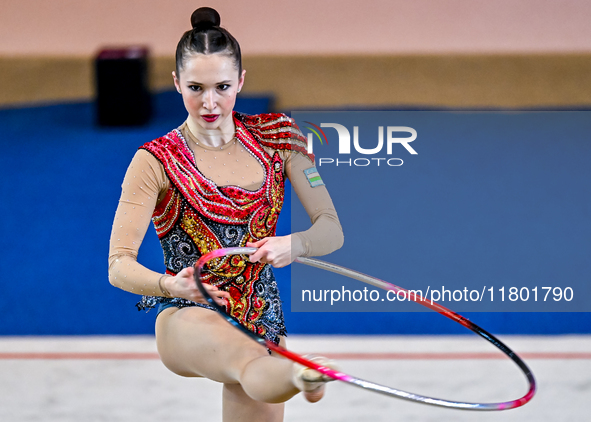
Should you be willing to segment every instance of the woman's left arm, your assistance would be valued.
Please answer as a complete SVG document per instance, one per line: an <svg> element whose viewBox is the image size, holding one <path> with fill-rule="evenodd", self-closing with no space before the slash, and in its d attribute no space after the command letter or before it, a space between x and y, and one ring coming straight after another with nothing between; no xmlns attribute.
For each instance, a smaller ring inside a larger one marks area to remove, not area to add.
<svg viewBox="0 0 591 422"><path fill-rule="evenodd" d="M338 249L343 245L344 239L342 228L332 201L324 184L312 186L305 172L307 170L315 167L314 163L307 157L300 153L287 151L285 159L286 173L300 201L309 215L312 225L308 230L285 236L269 237L246 245L260 249L250 257L252 262L260 260L276 267L282 267L288 265L300 256L319 256L328 254Z"/></svg>

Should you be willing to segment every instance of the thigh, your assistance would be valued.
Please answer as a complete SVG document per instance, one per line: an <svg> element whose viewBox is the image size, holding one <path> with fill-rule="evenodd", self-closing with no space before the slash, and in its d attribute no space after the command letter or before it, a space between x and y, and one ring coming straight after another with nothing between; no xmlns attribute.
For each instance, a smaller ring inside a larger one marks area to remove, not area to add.
<svg viewBox="0 0 591 422"><path fill-rule="evenodd" d="M241 373L246 364L252 360L262 356L268 356L267 349L254 342L223 319L221 315L214 311L199 307L187 307L185 308L169 308L161 312L156 321L156 338L158 350L163 363L172 371L183 376L203 376L216 381L229 384L237 383Z"/></svg>

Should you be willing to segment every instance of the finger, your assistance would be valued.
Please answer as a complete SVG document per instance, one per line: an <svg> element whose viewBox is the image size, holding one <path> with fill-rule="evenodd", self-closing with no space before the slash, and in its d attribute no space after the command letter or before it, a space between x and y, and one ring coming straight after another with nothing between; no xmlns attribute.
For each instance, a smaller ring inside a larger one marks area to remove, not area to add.
<svg viewBox="0 0 591 422"><path fill-rule="evenodd" d="M208 294L213 297L221 297L228 298L230 297L230 293L226 291L220 290L217 287L209 285L203 285L207 287L206 288Z"/></svg>
<svg viewBox="0 0 591 422"><path fill-rule="evenodd" d="M288 265L290 263L286 262L285 262L278 260L271 263L270 264L275 268L282 268Z"/></svg>
<svg viewBox="0 0 591 422"><path fill-rule="evenodd" d="M213 295L214 294L223 293L227 293L226 291L220 290L219 289L217 286L212 286L214 285L204 283L203 285L208 292L209 293Z"/></svg>
<svg viewBox="0 0 591 422"><path fill-rule="evenodd" d="M230 297L230 296L229 292L221 290L214 286L209 285L205 285L208 293L218 305L223 306L224 306L228 303L227 301Z"/></svg>
<svg viewBox="0 0 591 422"><path fill-rule="evenodd" d="M193 267L187 267L183 269L177 274L177 275L181 277L190 278L192 278L194 273L194 271Z"/></svg>
<svg viewBox="0 0 591 422"><path fill-rule="evenodd" d="M250 245L250 246L259 248L259 250L249 256L249 260L252 262L266 262L265 260L261 260L268 252L263 249L264 245L271 239L270 237L266 237L256 242L247 242L247 246Z"/></svg>
<svg viewBox="0 0 591 422"><path fill-rule="evenodd" d="M262 239L254 242L247 242L247 246L252 247L259 247L265 244L270 238L268 237L266 237Z"/></svg>
<svg viewBox="0 0 591 422"><path fill-rule="evenodd" d="M228 299L231 297L230 293L224 291L219 293L222 293L218 295L218 297L222 297Z"/></svg>
<svg viewBox="0 0 591 422"><path fill-rule="evenodd" d="M257 262L261 259L265 252L259 249L258 251L251 255L249 257L250 262Z"/></svg>

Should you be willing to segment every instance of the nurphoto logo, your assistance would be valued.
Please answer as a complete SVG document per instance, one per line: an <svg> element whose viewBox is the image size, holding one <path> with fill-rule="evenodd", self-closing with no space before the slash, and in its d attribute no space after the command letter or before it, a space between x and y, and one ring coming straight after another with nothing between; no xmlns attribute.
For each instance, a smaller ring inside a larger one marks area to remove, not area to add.
<svg viewBox="0 0 591 422"><path fill-rule="evenodd" d="M374 155L382 153L385 144L387 157L364 157L344 159L340 157L336 158L318 158L318 166L333 164L337 166L341 165L362 167L366 167L373 164L379 166L382 164L393 167L400 167L403 163L402 158L396 158L390 157L398 144L404 147L408 153L415 155L419 154L409 144L417 139L417 131L411 127L403 126L378 126L377 131L377 146L370 148L365 148L360 145L359 136L359 126L353 126L353 147L356 152L363 155ZM311 126L305 126L310 132L307 133L308 144L307 149L309 153L313 153L314 149L313 146L315 138L319 141L321 145L328 145L328 138L325 131L321 128L331 128L336 130L338 137L338 155L344 155L351 154L351 135L349 130L344 125L337 123L321 123L318 125L308 121L304 121ZM408 134L411 136L399 136L402 134Z"/></svg>

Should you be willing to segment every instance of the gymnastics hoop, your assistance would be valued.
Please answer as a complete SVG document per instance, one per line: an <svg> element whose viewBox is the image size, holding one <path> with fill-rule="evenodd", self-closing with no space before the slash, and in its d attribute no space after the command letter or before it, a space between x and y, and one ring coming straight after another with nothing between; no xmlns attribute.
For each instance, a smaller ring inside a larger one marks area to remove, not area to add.
<svg viewBox="0 0 591 422"><path fill-rule="evenodd" d="M494 336L460 315L436 303L425 299L417 295L412 300L437 312L455 321L479 335L494 345L512 360L523 372L529 384L529 390L523 397L511 401L492 403L481 403L459 402L429 397L392 388L361 379L318 364L271 342L248 330L232 317L225 312L224 308L218 305L205 289L201 280L202 270L206 263L216 258L231 255L248 255L256 252L258 248L246 247L234 247L215 250L201 257L196 263L194 276L197 287L209 304L220 312L223 317L235 327L261 345L291 360L315 370L333 379L388 396L435 406L465 410L490 411L506 410L522 406L532 399L536 390L536 381L531 371L518 355ZM296 258L296 262L332 272L361 281L382 289L397 292L408 292L407 290L371 276L340 266L315 259L307 258Z"/></svg>

